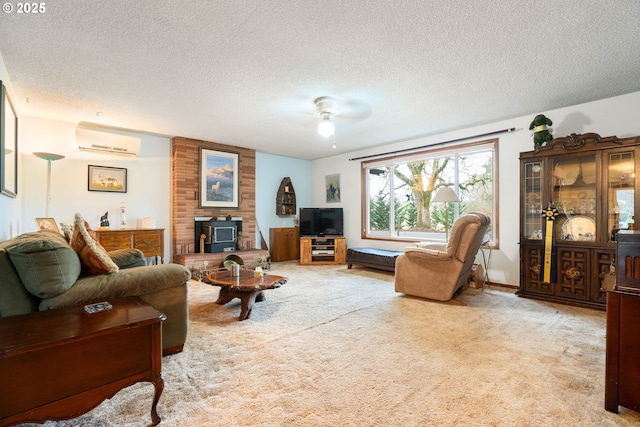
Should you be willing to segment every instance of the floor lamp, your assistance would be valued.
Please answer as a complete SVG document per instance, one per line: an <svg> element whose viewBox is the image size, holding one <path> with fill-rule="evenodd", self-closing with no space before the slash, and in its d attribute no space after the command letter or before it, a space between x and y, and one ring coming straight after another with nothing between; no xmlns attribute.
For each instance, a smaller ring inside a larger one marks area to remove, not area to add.
<svg viewBox="0 0 640 427"><path fill-rule="evenodd" d="M448 203L452 202L455 203L460 201L457 196L451 187L441 187L431 201L433 203L445 203L445 241L448 242Z"/></svg>
<svg viewBox="0 0 640 427"><path fill-rule="evenodd" d="M51 170L51 162L54 161L59 160L64 158L64 156L56 154L43 152L34 152L33 154L38 157L47 161L47 176L46 199L46 204L45 217L47 218L49 217L48 213L50 197L50 192Z"/></svg>

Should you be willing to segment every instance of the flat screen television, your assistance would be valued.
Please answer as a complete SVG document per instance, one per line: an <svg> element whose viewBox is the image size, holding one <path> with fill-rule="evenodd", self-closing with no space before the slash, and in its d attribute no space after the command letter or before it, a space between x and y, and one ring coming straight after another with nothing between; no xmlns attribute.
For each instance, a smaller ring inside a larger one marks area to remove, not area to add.
<svg viewBox="0 0 640 427"><path fill-rule="evenodd" d="M344 232L343 227L343 208L300 208L300 220L299 224L300 232L300 236L312 237L317 236L323 237L326 236L343 236Z"/></svg>

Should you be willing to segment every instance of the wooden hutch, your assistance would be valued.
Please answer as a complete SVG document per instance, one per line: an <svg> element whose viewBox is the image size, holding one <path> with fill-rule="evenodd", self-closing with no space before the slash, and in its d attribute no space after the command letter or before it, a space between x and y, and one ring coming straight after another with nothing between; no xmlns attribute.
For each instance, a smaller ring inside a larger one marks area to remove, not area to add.
<svg viewBox="0 0 640 427"><path fill-rule="evenodd" d="M520 154L521 197L520 206L520 280L518 296L601 309L605 309L607 294L603 289L604 276L615 266L616 240L617 232L622 229L633 229L635 211L640 212L640 203L635 176L640 147L640 137L619 138L614 136L602 137L594 132L552 139L548 145ZM553 227L553 253L546 259L555 261L555 273L548 282L541 276L545 255L543 232L547 220L543 217L542 210L549 207L557 209Z"/></svg>

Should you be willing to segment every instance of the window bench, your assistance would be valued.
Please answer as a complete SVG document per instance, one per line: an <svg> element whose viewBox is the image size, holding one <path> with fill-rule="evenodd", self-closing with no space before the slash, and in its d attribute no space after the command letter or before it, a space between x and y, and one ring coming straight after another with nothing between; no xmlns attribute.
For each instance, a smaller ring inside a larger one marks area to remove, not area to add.
<svg viewBox="0 0 640 427"><path fill-rule="evenodd" d="M371 268L395 272L395 262L397 257L403 253L403 252L385 250L381 249L367 248L349 248L347 251L347 261L348 269L351 269L353 264L356 264Z"/></svg>

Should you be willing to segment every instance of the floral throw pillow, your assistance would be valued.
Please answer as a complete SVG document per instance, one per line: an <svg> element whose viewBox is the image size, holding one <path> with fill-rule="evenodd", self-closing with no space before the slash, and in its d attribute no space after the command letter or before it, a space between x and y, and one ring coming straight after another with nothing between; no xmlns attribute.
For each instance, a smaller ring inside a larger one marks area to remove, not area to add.
<svg viewBox="0 0 640 427"><path fill-rule="evenodd" d="M93 237L90 233L90 227L80 214L76 213L74 217L74 223L73 232L71 237L70 244L78 254L80 258L82 266L82 270L85 275L93 275L118 272L119 268L109 256L107 252Z"/></svg>

